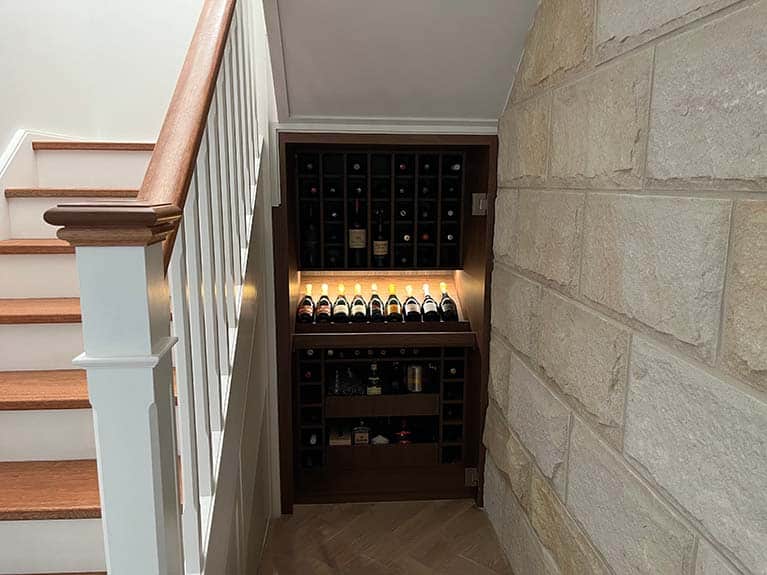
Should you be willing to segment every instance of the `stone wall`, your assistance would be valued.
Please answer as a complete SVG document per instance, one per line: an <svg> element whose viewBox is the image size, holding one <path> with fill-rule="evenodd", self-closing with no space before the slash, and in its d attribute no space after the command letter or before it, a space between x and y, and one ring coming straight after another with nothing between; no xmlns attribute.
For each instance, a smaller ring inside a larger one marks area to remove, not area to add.
<svg viewBox="0 0 767 575"><path fill-rule="evenodd" d="M767 575L767 0L542 0L499 129L499 189L495 211L490 400L483 439L489 451L485 472L485 506L517 575L560 574Z"/></svg>

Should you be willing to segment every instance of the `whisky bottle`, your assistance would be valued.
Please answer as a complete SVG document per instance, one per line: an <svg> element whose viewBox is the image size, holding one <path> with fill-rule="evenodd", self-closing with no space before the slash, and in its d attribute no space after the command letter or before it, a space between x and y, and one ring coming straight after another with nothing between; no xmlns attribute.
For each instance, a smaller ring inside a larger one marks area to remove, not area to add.
<svg viewBox="0 0 767 575"><path fill-rule="evenodd" d="M325 323L330 322L332 309L331 301L328 295L328 284L321 284L321 295L316 304L316 321L319 323Z"/></svg>
<svg viewBox="0 0 767 575"><path fill-rule="evenodd" d="M333 305L332 316L333 321L339 323L345 323L349 321L350 313L349 304L344 294L345 289L343 284L339 284L337 290L338 295Z"/></svg>
<svg viewBox="0 0 767 575"><path fill-rule="evenodd" d="M314 321L315 309L315 304L311 295L312 289L312 284L307 284L305 288L305 293L299 303L297 311L297 321L301 323L311 323Z"/></svg>
<svg viewBox="0 0 767 575"><path fill-rule="evenodd" d="M384 304L377 292L378 292L378 287L376 283L371 284L371 295L368 304L368 315L371 322L383 322L385 318Z"/></svg>
<svg viewBox="0 0 767 575"><path fill-rule="evenodd" d="M403 322L402 305L396 294L396 288L395 284L389 284L389 295L386 302L386 320L392 323Z"/></svg>
<svg viewBox="0 0 767 575"><path fill-rule="evenodd" d="M424 321L439 321L440 319L439 307L436 301L430 294L429 284L426 283L422 286L424 297L421 308L421 311Z"/></svg>
<svg viewBox="0 0 767 575"><path fill-rule="evenodd" d="M447 284L444 282L440 282L440 289L442 296L440 303L440 311L443 321L458 321L458 317L457 306L454 300L449 295L447 291Z"/></svg>
<svg viewBox="0 0 767 575"><path fill-rule="evenodd" d="M386 267L388 263L389 249L389 242L384 230L383 219L383 209L376 209L376 229L373 241L373 262L375 267Z"/></svg>
<svg viewBox="0 0 767 575"><path fill-rule="evenodd" d="M360 200L356 199L351 223L349 229L349 248L351 263L354 267L364 267L366 264L366 249L367 245L366 236L366 230L362 222L362 217L360 211Z"/></svg>
<svg viewBox="0 0 767 575"><path fill-rule="evenodd" d="M357 282L355 285L355 294L352 300L351 307L351 320L354 322L365 322L367 319L367 305L361 293L361 285Z"/></svg>
<svg viewBox="0 0 767 575"><path fill-rule="evenodd" d="M404 315L406 321L420 321L421 317L420 304L413 294L413 290L411 285L407 285L406 288L407 297L404 303Z"/></svg>

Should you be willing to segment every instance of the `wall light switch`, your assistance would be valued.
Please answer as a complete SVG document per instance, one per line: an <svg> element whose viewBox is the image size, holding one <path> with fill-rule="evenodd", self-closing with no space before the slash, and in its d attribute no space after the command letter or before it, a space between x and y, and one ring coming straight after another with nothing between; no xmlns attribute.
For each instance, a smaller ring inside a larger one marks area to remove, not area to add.
<svg viewBox="0 0 767 575"><path fill-rule="evenodd" d="M487 213L487 193L473 193L472 196L472 216L485 216Z"/></svg>

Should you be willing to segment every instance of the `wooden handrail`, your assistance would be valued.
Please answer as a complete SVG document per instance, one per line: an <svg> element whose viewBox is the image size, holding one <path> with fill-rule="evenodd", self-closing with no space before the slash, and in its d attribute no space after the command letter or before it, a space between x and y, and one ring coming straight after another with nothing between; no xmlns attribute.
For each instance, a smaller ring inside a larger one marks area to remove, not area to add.
<svg viewBox="0 0 767 575"><path fill-rule="evenodd" d="M144 178L137 199L146 209L156 206L164 211L171 205L177 213L183 212L189 186L196 166L197 156L205 128L236 5L236 0L205 0L195 31ZM80 204L76 207L60 206L46 212L45 219L50 223L78 229L78 233L74 235L63 228L58 236L76 244L76 237L82 237L87 228L88 245L119 245L124 239L124 228L136 226L135 218L121 222L121 218L131 212L129 203L122 204L98 205ZM165 264L167 270L178 225L178 217L168 233L164 248ZM83 213L89 207L95 208L88 211L89 217L84 220Z"/></svg>

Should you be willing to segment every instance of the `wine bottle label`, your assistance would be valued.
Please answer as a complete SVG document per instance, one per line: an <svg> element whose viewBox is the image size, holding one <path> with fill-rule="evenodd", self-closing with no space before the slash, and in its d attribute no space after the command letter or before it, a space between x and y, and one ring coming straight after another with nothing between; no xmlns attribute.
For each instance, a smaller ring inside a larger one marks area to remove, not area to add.
<svg viewBox="0 0 767 575"><path fill-rule="evenodd" d="M353 249L361 249L366 247L366 230L350 229L349 232L349 247Z"/></svg>
<svg viewBox="0 0 767 575"><path fill-rule="evenodd" d="M313 313L313 307L309 304L302 304L299 308L298 312L300 316L305 314L311 316Z"/></svg>
<svg viewBox="0 0 767 575"><path fill-rule="evenodd" d="M366 315L366 306L363 304L356 304L352 306L352 315L362 314L363 316Z"/></svg>
<svg viewBox="0 0 767 575"><path fill-rule="evenodd" d="M342 314L344 315L348 315L349 313L349 309L347 305L345 304L336 304L333 309L334 315Z"/></svg>
<svg viewBox="0 0 767 575"><path fill-rule="evenodd" d="M423 309L424 313L434 312L438 311L436 302L432 300L426 300L423 305Z"/></svg>
<svg viewBox="0 0 767 575"><path fill-rule="evenodd" d="M400 313L400 309L398 305L396 303L392 303L387 306L387 313L391 315L392 314L398 314Z"/></svg>
<svg viewBox="0 0 767 575"><path fill-rule="evenodd" d="M417 302L409 302L405 304L405 312L409 314L413 312L418 313L419 313L419 306Z"/></svg>
<svg viewBox="0 0 767 575"><path fill-rule="evenodd" d="M373 256L384 256L388 254L388 241L384 240L374 240L373 243Z"/></svg>
<svg viewBox="0 0 767 575"><path fill-rule="evenodd" d="M322 304L317 306L317 311L318 315L325 314L329 314L330 312L330 306L326 304Z"/></svg>

